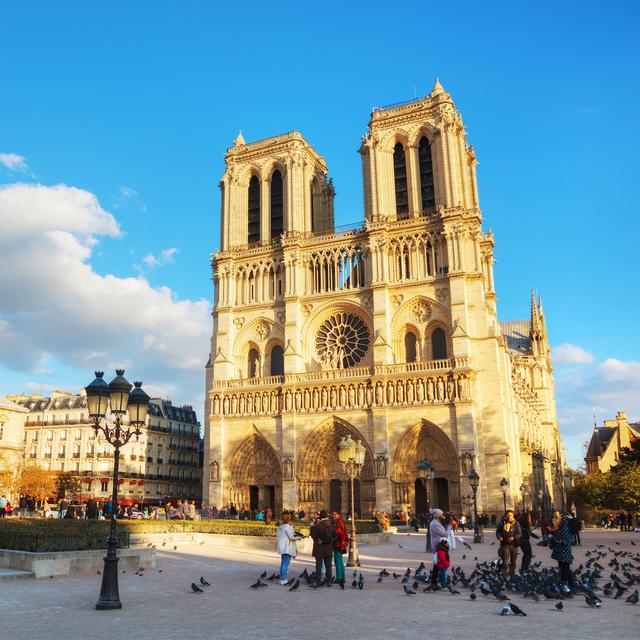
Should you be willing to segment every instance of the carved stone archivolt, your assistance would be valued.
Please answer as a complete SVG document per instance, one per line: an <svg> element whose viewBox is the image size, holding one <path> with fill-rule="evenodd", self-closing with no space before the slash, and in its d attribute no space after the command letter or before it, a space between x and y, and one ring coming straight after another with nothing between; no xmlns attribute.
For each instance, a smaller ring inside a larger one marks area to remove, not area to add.
<svg viewBox="0 0 640 640"><path fill-rule="evenodd" d="M366 409L387 406L395 407L431 404L442 404L471 401L470 391L471 379L468 373L454 373L441 376L404 376L396 380L379 380L371 379L360 382L346 382L341 384L309 385L258 391L243 391L214 394L211 405L214 416L235 416L270 415L282 413Z"/></svg>
<svg viewBox="0 0 640 640"><path fill-rule="evenodd" d="M252 433L239 443L234 450L225 460L225 485L226 501L233 502L239 507L243 505L248 507L250 486L265 487L274 487L275 495L276 509L280 509L281 501L281 495L282 475L280 459L274 449L265 438L256 433Z"/></svg>
<svg viewBox="0 0 640 640"><path fill-rule="evenodd" d="M337 457L337 445L341 438L349 435L355 440L359 440L366 446L365 463L359 478L361 504L356 506L357 513L370 513L375 503L375 473L373 456L364 437L352 425L336 416L332 416L314 429L306 438L297 459L298 498L301 505L308 511L326 508L329 502L329 484L331 480L340 480L346 484L348 479Z"/></svg>

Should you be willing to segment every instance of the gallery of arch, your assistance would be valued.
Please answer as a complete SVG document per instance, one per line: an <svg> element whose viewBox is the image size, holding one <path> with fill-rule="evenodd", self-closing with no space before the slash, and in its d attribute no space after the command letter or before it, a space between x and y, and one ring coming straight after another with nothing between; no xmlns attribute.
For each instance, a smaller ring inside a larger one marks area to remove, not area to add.
<svg viewBox="0 0 640 640"><path fill-rule="evenodd" d="M374 110L360 147L364 194L364 222L344 232L334 228L334 189L323 157L296 131L247 144L240 133L225 155L226 166L221 182L221 248L211 256L215 293L211 353L206 370L204 503L211 505L304 509L308 513L327 506L347 512L350 487L337 456L337 443L348 434L366 447L365 464L354 491L357 514L366 515L374 510L427 509L425 494L416 465L427 458L436 470L429 487L430 505L461 512L471 491L467 475L473 467L480 475L478 510L492 513L502 509L501 478L507 479L507 505L520 506L523 487L528 506L549 508L563 504L563 454L557 422L549 345L542 302L532 294L529 319L506 322L498 321L493 273L494 236L483 230L476 178L476 157L451 96L437 82L431 93L414 101Z"/></svg>

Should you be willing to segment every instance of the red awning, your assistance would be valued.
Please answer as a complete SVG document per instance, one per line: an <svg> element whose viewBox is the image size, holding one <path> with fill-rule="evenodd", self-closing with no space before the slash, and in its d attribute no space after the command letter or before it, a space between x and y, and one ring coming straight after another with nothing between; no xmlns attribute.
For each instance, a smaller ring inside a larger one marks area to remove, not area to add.
<svg viewBox="0 0 640 640"><path fill-rule="evenodd" d="M102 483L106 483L110 482L111 479L109 478L100 478L100 482Z"/></svg>
<svg viewBox="0 0 640 640"><path fill-rule="evenodd" d="M131 481L130 479L130 485L134 485L137 484L137 481L132 479Z"/></svg>
<svg viewBox="0 0 640 640"><path fill-rule="evenodd" d="M145 483L145 481L143 480L139 480L138 483L138 485L144 485Z"/></svg>
<svg viewBox="0 0 640 640"><path fill-rule="evenodd" d="M83 481L88 484L90 484L92 482L92 478L84 478Z"/></svg>
<svg viewBox="0 0 640 640"><path fill-rule="evenodd" d="M118 482L119 485L123 484L125 482L124 479L119 479Z"/></svg>

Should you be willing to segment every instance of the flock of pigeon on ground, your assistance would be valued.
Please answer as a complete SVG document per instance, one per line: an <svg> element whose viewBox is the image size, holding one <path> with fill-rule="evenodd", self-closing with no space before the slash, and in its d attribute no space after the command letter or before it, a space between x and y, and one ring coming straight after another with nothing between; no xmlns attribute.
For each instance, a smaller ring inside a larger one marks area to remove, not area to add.
<svg viewBox="0 0 640 640"><path fill-rule="evenodd" d="M481 598L493 599L502 605L500 615L526 616L525 611L510 599L515 595L538 602L553 601L556 610L562 613L565 601L583 597L587 607L596 608L603 606L607 599L617 600L625 596L625 602L630 605L637 605L640 598L637 586L640 586L640 554L624 550L618 550L598 543L594 549L586 552L587 560L573 571L574 587L571 593L562 593L559 573L556 568L542 567L542 561L531 565L528 572L508 580L501 575L501 560L479 562L476 556L474 569L467 575L460 566L452 567L449 573L449 585L446 589L431 586L430 571L423 561L416 569L407 568L404 573L390 572L383 568L376 577L376 585L385 581L397 581L407 596L412 597L419 592L442 591L458 597L468 592L471 601ZM306 568L291 582L288 591L295 592L304 584L311 589L322 588L313 572L309 573ZM279 579L276 572L269 577L265 570L249 588L259 590ZM353 571L351 589L364 590L365 578L362 572ZM203 593L201 586L210 587L210 583L201 576L200 585L192 583L191 588L194 593ZM470 545L463 541L465 547L472 549Z"/></svg>

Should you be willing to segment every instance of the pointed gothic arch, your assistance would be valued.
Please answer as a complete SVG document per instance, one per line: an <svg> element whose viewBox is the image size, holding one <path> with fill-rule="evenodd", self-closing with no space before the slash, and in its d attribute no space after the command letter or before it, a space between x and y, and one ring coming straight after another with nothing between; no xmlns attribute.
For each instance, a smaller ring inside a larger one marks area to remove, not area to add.
<svg viewBox="0 0 640 640"><path fill-rule="evenodd" d="M374 463L372 452L364 436L351 424L336 416L331 416L313 429L306 438L297 459L298 502L309 513L330 507L332 481L339 480L342 487L342 512L347 513L350 509L348 497L350 493L349 479L344 472L337 456L337 446L340 439L349 435L355 440L360 440L366 449L364 466L359 478L360 491L355 494L356 500L355 511L360 516L371 513L375 506L375 496Z"/></svg>
<svg viewBox="0 0 640 640"><path fill-rule="evenodd" d="M257 432L253 432L242 440L227 457L224 467L226 471L225 494L225 501L229 503L233 502L239 508L244 507L249 508L256 495L258 500L258 508L266 508L270 506L275 513L282 509L282 474L280 458L270 443Z"/></svg>
<svg viewBox="0 0 640 640"><path fill-rule="evenodd" d="M417 466L421 460L428 459L435 467L435 479L429 488L430 498L430 506L458 512L461 508L459 486L459 468L458 457L455 446L445 432L433 423L423 419L408 429L396 446L392 469L392 481L394 490L393 503L395 507L402 508L409 506L416 508L416 481L419 477Z"/></svg>

